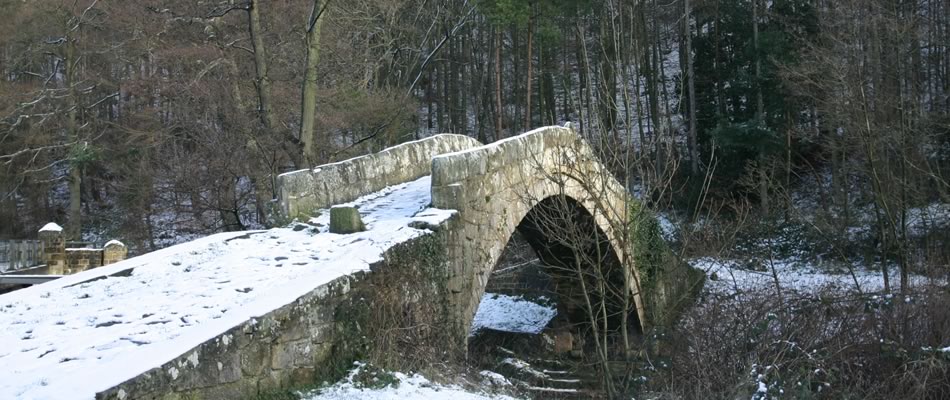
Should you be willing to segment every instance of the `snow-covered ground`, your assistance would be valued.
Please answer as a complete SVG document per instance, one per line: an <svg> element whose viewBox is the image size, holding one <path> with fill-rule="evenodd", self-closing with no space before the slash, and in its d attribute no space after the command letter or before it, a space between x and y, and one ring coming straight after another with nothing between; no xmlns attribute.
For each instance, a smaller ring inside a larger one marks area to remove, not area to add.
<svg viewBox="0 0 950 400"><path fill-rule="evenodd" d="M369 378L370 382L363 383L356 378L365 366L359 363L356 368L352 370L347 378L331 386L303 395L302 400L452 400L514 400L512 397L481 392L475 392L467 390L455 385L443 385L434 383L422 376L417 374L409 375L397 372L389 374L385 379L395 381L389 384L381 383L380 377ZM483 374L487 379L505 379L496 374L490 376Z"/></svg>
<svg viewBox="0 0 950 400"><path fill-rule="evenodd" d="M346 274L368 269L369 264L378 261L386 249L427 232L408 226L415 220L438 223L452 215L453 211L425 209L430 202L430 179L426 177L409 183L393 186L355 201L369 230L349 235L328 234L329 212L311 221L310 226L218 234L30 288L0 296L0 398L23 399L91 399L99 392L165 363L237 325L289 303L317 287Z"/></svg>
<svg viewBox="0 0 950 400"><path fill-rule="evenodd" d="M752 291L758 289L771 290L775 289L775 278L772 272L773 266L781 289L807 293L825 289L833 289L852 292L878 292L884 289L883 273L856 266L850 271L841 267L831 270L827 268L792 260L775 260L771 263L767 260L763 261L762 270L751 270L742 267L739 261L707 257L690 261L694 267L704 270L709 278L706 283L706 290L714 293L727 294ZM935 282L930 278L918 275L910 275L911 286L933 283L945 284L947 282ZM900 284L897 268L892 268L889 275L890 284L897 289Z"/></svg>
<svg viewBox="0 0 950 400"><path fill-rule="evenodd" d="M507 332L536 334L540 333L556 314L556 308L553 306L541 304L525 299L520 296L513 296L491 293L485 293L482 298L472 324L471 331L472 336L483 329L489 329Z"/></svg>

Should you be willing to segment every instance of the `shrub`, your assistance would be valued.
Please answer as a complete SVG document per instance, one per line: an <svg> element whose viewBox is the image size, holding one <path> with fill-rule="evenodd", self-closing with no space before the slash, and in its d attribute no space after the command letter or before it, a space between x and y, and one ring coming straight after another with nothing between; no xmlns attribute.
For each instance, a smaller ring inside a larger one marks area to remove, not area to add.
<svg viewBox="0 0 950 400"><path fill-rule="evenodd" d="M650 390L661 397L682 398L784 398L937 399L950 397L950 308L950 292L947 288L928 287L916 289L906 296L864 294L848 294L827 290L798 297L781 298L766 292L711 297L688 313L672 336L670 371L651 380Z"/></svg>

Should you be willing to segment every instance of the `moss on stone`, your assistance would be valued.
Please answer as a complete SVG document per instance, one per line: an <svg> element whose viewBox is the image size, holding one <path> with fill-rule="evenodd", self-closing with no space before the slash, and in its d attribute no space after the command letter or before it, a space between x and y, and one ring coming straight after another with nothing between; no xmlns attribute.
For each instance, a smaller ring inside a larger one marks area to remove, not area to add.
<svg viewBox="0 0 950 400"><path fill-rule="evenodd" d="M452 315L449 306L447 284L448 276L445 232L439 230L394 246L385 252L384 261L373 266L371 277L373 292L366 297L372 299L371 321L366 334L373 338L369 357L365 360L382 367L395 370L417 369L443 359L447 350L446 345L453 342L451 336L452 330L448 328Z"/></svg>
<svg viewBox="0 0 950 400"><path fill-rule="evenodd" d="M329 231L332 233L343 234L347 234L365 231L366 228L361 218L357 208L350 206L346 207L338 206L330 209L330 226Z"/></svg>
<svg viewBox="0 0 950 400"><path fill-rule="evenodd" d="M335 307L332 319L335 323L335 340L324 362L314 371L311 383L295 387L293 391L281 388L259 393L257 399L290 399L289 395L295 392L318 388L327 383L335 382L345 377L356 361L366 361L392 370L411 370L430 363L434 355L441 356L451 331L440 326L441 320L450 314L445 300L447 272L446 267L447 258L444 234L433 232L396 245L385 252L382 261L371 265L372 272L365 275L359 273L359 279L344 301Z"/></svg>
<svg viewBox="0 0 950 400"><path fill-rule="evenodd" d="M670 326L682 311L684 307L693 301L701 289L705 279L705 274L693 268L675 254L661 235L659 224L654 214L637 203L632 203L629 208L630 220L628 224L628 232L635 266L639 272L641 295L648 313L649 324L654 327Z"/></svg>

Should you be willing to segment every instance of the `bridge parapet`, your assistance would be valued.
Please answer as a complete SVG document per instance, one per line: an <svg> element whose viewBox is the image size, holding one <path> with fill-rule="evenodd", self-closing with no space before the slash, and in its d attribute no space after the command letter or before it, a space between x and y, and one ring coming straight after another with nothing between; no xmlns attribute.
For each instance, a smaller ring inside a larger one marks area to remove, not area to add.
<svg viewBox="0 0 950 400"><path fill-rule="evenodd" d="M414 180L429 174L432 158L438 155L455 152L481 146L477 140L463 135L449 134L439 134L425 139L404 143L379 152L309 169L295 171L281 174L278 178L280 212L287 218L295 218L301 216L310 216L316 210L355 200L360 197L380 190L386 187Z"/></svg>
<svg viewBox="0 0 950 400"><path fill-rule="evenodd" d="M445 154L435 156L432 160L432 187L444 186L459 182L464 180L498 171L509 165L516 164L521 165L544 154L545 150L549 148L572 148L577 146L577 141L581 139L571 129L553 126L536 129L529 132L486 145Z"/></svg>

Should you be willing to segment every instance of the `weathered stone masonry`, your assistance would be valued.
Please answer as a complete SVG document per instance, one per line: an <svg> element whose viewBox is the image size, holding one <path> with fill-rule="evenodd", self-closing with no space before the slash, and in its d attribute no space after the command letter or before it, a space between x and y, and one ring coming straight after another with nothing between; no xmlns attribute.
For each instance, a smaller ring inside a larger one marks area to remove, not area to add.
<svg viewBox="0 0 950 400"><path fill-rule="evenodd" d="M339 377L357 359L374 361L385 367L406 368L464 355L469 327L489 275L513 231L536 203L550 196L569 196L590 212L631 275L641 324L659 323L686 293L698 285L687 267L673 259L657 233L655 219L641 211L638 204L598 161L588 145L569 128L549 127L480 148L473 139L456 135L441 135L389 149L378 154L280 176L281 209L290 217L313 215L314 211L432 173L432 204L438 208L458 210L457 214L428 233L389 249L370 272L343 277L319 287L289 304L235 327L167 363L97 395L97 399L220 399L253 398L291 387ZM632 235L632 242L620 239Z"/></svg>
<svg viewBox="0 0 950 400"><path fill-rule="evenodd" d="M371 272L342 277L319 287L292 303L235 327L169 362L97 395L97 399L230 399L253 398L280 390L313 383L323 378L336 379L358 359L376 361L383 365L409 366L442 357L450 338L448 300L445 250L448 230L431 226L435 231L393 247L383 254L383 261L371 266ZM438 135L421 141L413 142L364 158L356 158L311 172L306 170L282 176L282 208L310 216L315 210L340 202L350 201L388 186L428 175L431 157L442 152L457 151L478 143L472 139L457 135ZM333 182L341 188L331 194L323 194L301 187L301 182ZM379 173L400 166L397 179Z"/></svg>
<svg viewBox="0 0 950 400"><path fill-rule="evenodd" d="M169 362L97 395L96 399L222 399L246 399L342 376L355 360L373 360L382 363L406 365L413 360L433 359L443 347L427 348L419 345L448 342L447 311L440 308L446 298L445 263L439 250L445 247L444 233L434 232L395 246L384 253L383 261L371 266L371 272L344 276L317 288L292 303L235 327Z"/></svg>
<svg viewBox="0 0 950 400"><path fill-rule="evenodd" d="M532 207L550 196L567 196L577 201L592 214L596 223L608 237L622 263L631 267L629 273L633 275L629 280L641 323L646 326L650 323L639 282L639 270L626 260L635 249L622 248L622 233L630 219L631 205L638 204L601 164L585 141L569 128L547 127L479 148L435 157L432 165L433 205L438 208L459 210L459 220L448 249L451 273L450 288L457 295L453 300L458 321L456 336L464 340L491 272L513 232Z"/></svg>
<svg viewBox="0 0 950 400"><path fill-rule="evenodd" d="M114 240L107 243L102 249L90 248L67 248L64 233L60 230L47 230L43 229L38 234L44 248L44 259L49 275L68 275L111 264L124 260L128 254L128 248L120 242Z"/></svg>
<svg viewBox="0 0 950 400"><path fill-rule="evenodd" d="M428 138L391 147L378 153L320 166L312 170L303 170L286 173L278 177L281 213L288 218L308 217L316 210L355 200L364 195L378 191L386 187L411 181L430 174L431 159L437 155L470 149L481 145L478 141L467 136L451 134L440 134Z"/></svg>

